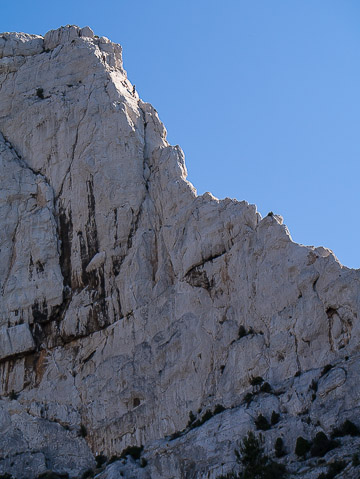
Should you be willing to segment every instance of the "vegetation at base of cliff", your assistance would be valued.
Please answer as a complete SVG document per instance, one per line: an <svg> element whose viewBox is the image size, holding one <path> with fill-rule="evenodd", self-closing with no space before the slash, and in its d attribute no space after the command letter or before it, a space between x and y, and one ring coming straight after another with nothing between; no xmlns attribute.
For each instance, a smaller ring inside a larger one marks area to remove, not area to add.
<svg viewBox="0 0 360 479"><path fill-rule="evenodd" d="M189 413L189 420L187 424L186 428L180 431L176 431L170 435L168 439L171 441L174 440L188 432L188 431L196 428L202 425L216 415L226 410L224 406L220 404L216 404L213 410L208 409L198 420L192 410ZM199 409L198 413L201 411Z"/></svg>
<svg viewBox="0 0 360 479"><path fill-rule="evenodd" d="M52 471L47 471L37 476L37 479L68 479L69 477L70 476L66 473L64 474L60 474Z"/></svg>
<svg viewBox="0 0 360 479"><path fill-rule="evenodd" d="M224 475L218 476L217 479L285 479L287 475L286 467L282 464L276 462L264 454L263 441L262 436L256 437L254 433L250 430L240 445L239 450L234 450L238 464L242 466L242 471L240 472L231 471Z"/></svg>
<svg viewBox="0 0 360 479"><path fill-rule="evenodd" d="M318 477L318 479L334 479L346 466L346 462L344 461L333 461L335 462L328 464L328 468L326 473L321 473Z"/></svg>
<svg viewBox="0 0 360 479"><path fill-rule="evenodd" d="M95 459L97 468L99 468L104 464L107 462L107 457L105 455L101 454L100 454L95 457Z"/></svg>
<svg viewBox="0 0 360 479"><path fill-rule="evenodd" d="M266 418L266 417L261 414L259 414L257 418L255 420L255 425L258 430L260 430L264 431L269 430L271 426Z"/></svg>
<svg viewBox="0 0 360 479"><path fill-rule="evenodd" d="M315 437L313 441L313 444L310 450L310 453L312 457L323 457L326 453L335 448L339 446L339 443L336 441L328 438L325 433L321 432L318 432Z"/></svg>
<svg viewBox="0 0 360 479"><path fill-rule="evenodd" d="M298 437L296 442L295 451L294 451L297 456L305 458L308 452L310 452L311 457L322 457L330 451L340 445L339 442L333 439L329 439L324 432L318 432L312 441L307 440L302 437Z"/></svg>
<svg viewBox="0 0 360 479"><path fill-rule="evenodd" d="M95 474L94 470L90 469L89 469L85 471L81 477L81 479L88 479L93 478Z"/></svg>
<svg viewBox="0 0 360 479"><path fill-rule="evenodd" d="M247 331L243 325L240 325L238 333L238 339L240 339L248 335L254 334L254 331L252 327Z"/></svg>
<svg viewBox="0 0 360 479"><path fill-rule="evenodd" d="M300 457L304 457L308 452L311 448L311 442L307 440L301 436L300 435L297 439L295 449L295 454Z"/></svg>
<svg viewBox="0 0 360 479"><path fill-rule="evenodd" d="M339 428L335 428L331 434L331 438L342 437L349 435L353 437L356 436L360 436L360 431L358 427L352 422L350 420L346 420Z"/></svg>
<svg viewBox="0 0 360 479"><path fill-rule="evenodd" d="M130 456L135 460L141 459L140 458L141 454L143 450L143 445L139 446L129 446L121 452L120 458L126 458L126 456Z"/></svg>
<svg viewBox="0 0 360 479"><path fill-rule="evenodd" d="M248 407L256 395L263 393L273 394L277 393L273 391L272 387L269 382L264 382L264 380L261 376L257 376L255 377L251 377L250 381L250 385L251 385L253 389L252 392L247 393L244 397L244 402L245 402Z"/></svg>
<svg viewBox="0 0 360 479"><path fill-rule="evenodd" d="M78 435L81 437L85 438L87 435L87 430L85 425L81 423Z"/></svg>
<svg viewBox="0 0 360 479"><path fill-rule="evenodd" d="M12 400L17 400L19 395L17 392L16 394L14 390L10 390L12 391L9 394L9 399Z"/></svg>
<svg viewBox="0 0 360 479"><path fill-rule="evenodd" d="M353 467L356 467L360 465L360 458L359 453L354 453L352 457L352 463Z"/></svg>
<svg viewBox="0 0 360 479"><path fill-rule="evenodd" d="M287 454L286 453L285 449L284 451L284 446L283 439L280 437L278 437L275 442L274 448L275 452L275 456L278 458L280 458Z"/></svg>
<svg viewBox="0 0 360 479"><path fill-rule="evenodd" d="M44 92L43 88L37 88L36 93L37 97L41 99L42 99L46 98L44 96Z"/></svg>

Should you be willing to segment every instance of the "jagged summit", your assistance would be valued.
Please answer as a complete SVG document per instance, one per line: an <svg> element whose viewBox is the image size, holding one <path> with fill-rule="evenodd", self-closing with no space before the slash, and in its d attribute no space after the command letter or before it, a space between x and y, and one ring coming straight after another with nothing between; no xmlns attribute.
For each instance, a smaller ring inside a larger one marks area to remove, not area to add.
<svg viewBox="0 0 360 479"><path fill-rule="evenodd" d="M340 458L347 463L343 477L357 477L350 459L359 445L358 439L344 434L337 447L324 453L325 464L294 454L298 436L313 440L318 431L328 435L347 420L359 425L359 272L341 266L328 249L295 245L278 215L261 218L254 205L229 199L219 200L208 193L199 196L187 179L182 149L168 145L165 129L153 107L139 99L122 66L121 47L102 37L97 39L89 27L66 26L41 36L18 33L0 33L0 408L0 473L31 479L49 470L76 478L95 466L95 455L128 457L98 469L99 478L131 477L142 478L216 478L238 467L233 447L251 430L256 430L260 414L272 425L264 433L266 453L274 455L274 441L282 436L286 453L281 459L290 472L311 479L326 470L326 463Z"/></svg>

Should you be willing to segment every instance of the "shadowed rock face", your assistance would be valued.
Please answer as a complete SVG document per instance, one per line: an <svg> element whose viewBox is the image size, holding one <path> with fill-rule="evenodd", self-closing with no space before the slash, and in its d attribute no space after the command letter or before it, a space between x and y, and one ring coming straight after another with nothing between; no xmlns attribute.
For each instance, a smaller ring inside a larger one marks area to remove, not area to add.
<svg viewBox="0 0 360 479"><path fill-rule="evenodd" d="M280 414L280 421L264 434L266 450L271 453L276 438L282 436L289 455L282 459L293 472L302 467L294 453L297 436L312 438L319 430L328 433L347 418L359 424L359 272L341 266L330 250L294 244L280 216L261 217L252 204L229 199L219 200L208 193L199 196L187 179L182 149L167 144L166 131L153 107L139 99L122 68L121 47L105 38L96 38L90 29L67 26L40 36L17 33L0 34L0 398L0 474L9 473L19 478L33 478L49 469L76 477L95 465L94 454L118 455L129 446L145 446L146 468L136 458L112 463L101 474L101 478L129 477L158 478L215 478L235 467L234 446L253 426L259 413L270 419L273 410ZM344 438L338 454L346 458L358 445L354 438L349 446ZM272 388L250 385L255 377L262 377ZM303 477L317 477L311 467Z"/></svg>

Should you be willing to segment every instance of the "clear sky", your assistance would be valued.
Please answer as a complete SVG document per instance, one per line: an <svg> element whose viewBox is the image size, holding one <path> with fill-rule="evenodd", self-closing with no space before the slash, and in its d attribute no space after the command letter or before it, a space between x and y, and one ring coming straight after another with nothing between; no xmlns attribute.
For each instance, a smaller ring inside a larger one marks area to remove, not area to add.
<svg viewBox="0 0 360 479"><path fill-rule="evenodd" d="M359 193L360 151L360 0L101 0L63 0L59 2L19 0L12 2L3 0L1 7L0 31L20 31L41 34L65 24L90 25L97 35L103 35L123 45L124 66L143 100L153 104L167 128L169 142L183 147L190 179L200 194L209 190L218 198L230 197L255 203L263 216L270 211L282 215L295 241L304 244L330 247L344 265L360 268L360 197Z"/></svg>

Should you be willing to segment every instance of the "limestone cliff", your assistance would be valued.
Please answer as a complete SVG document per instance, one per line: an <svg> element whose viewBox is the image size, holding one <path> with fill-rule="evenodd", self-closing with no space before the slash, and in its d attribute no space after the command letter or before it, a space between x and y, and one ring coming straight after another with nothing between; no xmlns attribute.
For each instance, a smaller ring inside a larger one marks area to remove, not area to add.
<svg viewBox="0 0 360 479"><path fill-rule="evenodd" d="M89 27L67 26L40 36L17 33L0 34L0 288L0 473L31 479L49 470L76 478L95 466L96 455L125 457L96 470L99 478L215 478L238 467L233 449L263 415L269 421L274 411L276 422L263 433L267 453L272 455L276 438L282 437L286 454L281 460L296 477L316 478L329 462L341 457L347 464L340 477L358 477L350 456L360 447L359 439L345 434L321 462L294 454L297 437L311 439L319 432L329 433L347 420L360 427L359 346L360 271L342 267L329 249L295 245L280 215L260 216L254 205L229 199L219 200L208 193L199 196L187 179L182 149L168 145L165 129L152 106L141 101L123 70L120 46L94 34ZM128 446L144 447L139 460L135 454L122 453Z"/></svg>

